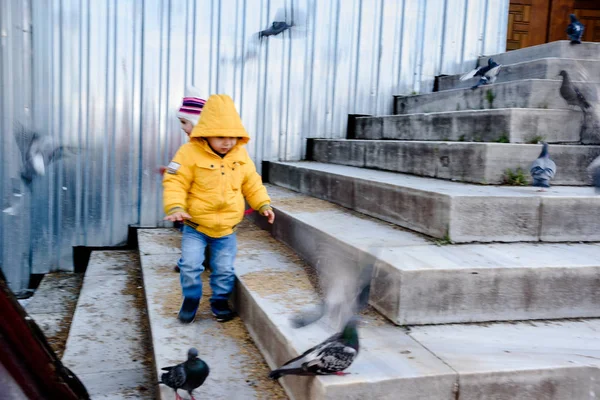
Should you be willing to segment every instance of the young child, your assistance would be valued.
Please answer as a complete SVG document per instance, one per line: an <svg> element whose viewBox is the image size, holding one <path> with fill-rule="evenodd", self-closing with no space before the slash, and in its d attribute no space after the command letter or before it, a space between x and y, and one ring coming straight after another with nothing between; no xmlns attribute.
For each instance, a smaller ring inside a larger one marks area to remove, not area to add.
<svg viewBox="0 0 600 400"><path fill-rule="evenodd" d="M177 116L181 124L181 128L189 138L194 126L197 124L206 100L200 98L199 90L191 85L186 88L186 94L182 101L182 104L177 114ZM167 167L161 166L158 171L162 176L166 171Z"/></svg>
<svg viewBox="0 0 600 400"><path fill-rule="evenodd" d="M184 299L178 317L183 323L191 323L195 317L202 294L201 274L204 269L203 264L205 247L209 247L211 272L210 283L213 292L210 302L212 313L220 323L234 318L227 302L234 287L234 262L237 250L235 228L243 220L245 199L254 210L267 217L269 223L273 223L275 216L270 205L270 199L255 166L243 145L249 141L249 136L244 128L231 98L226 95L212 95L204 106L199 123L193 128L189 142L181 147L169 165L163 179L165 219L172 221L184 221L181 258L178 263L180 270L180 280Z"/></svg>

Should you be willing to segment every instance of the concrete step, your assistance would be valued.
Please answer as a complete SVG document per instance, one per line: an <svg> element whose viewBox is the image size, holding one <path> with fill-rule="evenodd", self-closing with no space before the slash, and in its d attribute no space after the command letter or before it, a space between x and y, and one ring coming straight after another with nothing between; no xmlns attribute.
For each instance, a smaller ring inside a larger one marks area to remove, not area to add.
<svg viewBox="0 0 600 400"><path fill-rule="evenodd" d="M582 129L583 115L580 111L511 108L506 109L442 112L423 114L397 115L356 118L355 139L391 139L400 140L490 142L535 143L542 140L552 143L579 143L584 139L586 143L593 143L599 140L581 133Z"/></svg>
<svg viewBox="0 0 600 400"><path fill-rule="evenodd" d="M200 357L210 366L210 375L202 386L195 391L196 398L229 399L286 399L285 393L279 384L268 379L269 370L257 348L253 344L241 320L237 318L226 323L218 323L211 314L208 300L211 293L207 272L203 273L203 295L197 317L193 323L186 325L180 323L176 318L182 301L179 274L172 271L180 256L181 233L175 229L138 229L138 239L154 355L156 374L162 373L161 368L185 361L187 350L191 347L198 348ZM171 400L175 397L173 390L160 384L156 399ZM180 395L187 395L182 390Z"/></svg>
<svg viewBox="0 0 600 400"><path fill-rule="evenodd" d="M520 168L524 171L527 182L531 183L529 172L532 161L537 158L541 150L541 145L490 143L413 141L310 139L308 145L307 154L311 155L313 161L384 170L458 181L486 184L502 184L506 182L508 169L515 172ZM550 153L558 168L557 173L553 181L553 185L590 185L590 180L586 168L596 157L600 156L600 146L551 145Z"/></svg>
<svg viewBox="0 0 600 400"><path fill-rule="evenodd" d="M499 83L483 86L475 90L467 89L448 90L418 95L402 96L394 95L394 114L407 114L470 110L514 108L553 109L571 109L559 93L562 80L538 79L528 79L517 81ZM574 82L588 100L592 103L598 99L598 84Z"/></svg>
<svg viewBox="0 0 600 400"><path fill-rule="evenodd" d="M496 61L501 64L506 65L552 57L557 58L595 60L600 60L600 43L592 42L584 42L579 45L571 45L568 40L562 40L549 43L528 47L490 56ZM486 65L490 55L481 56L478 60L478 65Z"/></svg>
<svg viewBox="0 0 600 400"><path fill-rule="evenodd" d="M596 196L593 188L568 186L554 187L543 193L537 192L536 188L519 186L483 186L360 168L312 162L268 162L268 182L335 203L354 210L436 238L445 238L457 243L476 242L494 242L543 241L550 242L573 241L600 241L600 196Z"/></svg>
<svg viewBox="0 0 600 400"><path fill-rule="evenodd" d="M20 300L22 304L26 302L25 308L27 312L36 322L46 337L46 338L59 358L61 358L63 354L84 276L80 273L48 273L44 277L35 292L34 296L24 301Z"/></svg>
<svg viewBox="0 0 600 400"><path fill-rule="evenodd" d="M134 251L94 251L91 256L73 319L62 362L74 371L88 389L92 399L122 399L130 396L140 399L155 399L155 376L152 370L152 360L146 328L146 318L139 260Z"/></svg>
<svg viewBox="0 0 600 400"><path fill-rule="evenodd" d="M600 244L495 244L439 245L421 235L400 229L387 223L355 213L339 206L278 187L269 185L268 189L277 215L274 226L266 224L263 218L254 215L253 219L277 239L287 244L313 268L319 263L319 246L324 244L340 252L351 254L354 259L377 258L371 284L370 304L396 324L405 325L512 320L588 317L599 315L600 295L597 290L597 277L600 267ZM348 262L347 269L359 268L354 263ZM370 253L374 245L378 249Z"/></svg>
<svg viewBox="0 0 600 400"><path fill-rule="evenodd" d="M369 398L402 400L433 399L440 400L469 399L534 399L593 398L600 389L598 381L600 374L600 320L593 320L474 325L454 325L411 327L397 327L369 311L363 313L359 331L361 349L357 358L344 377L332 376L307 377L289 376L281 379L290 398L298 400L347 399L362 399ZM311 284L311 271L288 249L280 245L266 234L242 227L237 235L240 246L236 266L239 283L236 294L238 311L270 366L274 368L318 343L336 331L326 319L300 329L293 329L288 320L303 307L314 302L317 295Z"/></svg>
<svg viewBox="0 0 600 400"><path fill-rule="evenodd" d="M496 80L496 84L505 82L518 81L528 79L549 79L554 80L561 79L557 76L562 69L568 71L570 76L573 81L596 82L600 82L600 60L586 60L559 58L544 58L528 61L520 62L515 64L503 65L501 71ZM441 76L438 81L438 90L441 91L464 88L469 88L478 82L475 78L467 81L460 81L460 77L464 74L457 75Z"/></svg>

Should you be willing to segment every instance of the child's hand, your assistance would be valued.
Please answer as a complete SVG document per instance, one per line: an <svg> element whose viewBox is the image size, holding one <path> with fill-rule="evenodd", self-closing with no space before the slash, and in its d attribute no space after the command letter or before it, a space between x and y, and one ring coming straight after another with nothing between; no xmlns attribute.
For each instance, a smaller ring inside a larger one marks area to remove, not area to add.
<svg viewBox="0 0 600 400"><path fill-rule="evenodd" d="M275 215L273 211L273 210L268 209L270 210L266 210L263 212L263 216L268 217L268 223L273 224L273 223L275 219Z"/></svg>
<svg viewBox="0 0 600 400"><path fill-rule="evenodd" d="M160 167L159 167L157 171L160 175L164 175L165 172L167 168L168 167L162 166Z"/></svg>
<svg viewBox="0 0 600 400"><path fill-rule="evenodd" d="M176 212L172 214L165 217L164 220L166 220L174 222L179 221L183 221L186 219L191 219L191 216L188 214L184 212Z"/></svg>

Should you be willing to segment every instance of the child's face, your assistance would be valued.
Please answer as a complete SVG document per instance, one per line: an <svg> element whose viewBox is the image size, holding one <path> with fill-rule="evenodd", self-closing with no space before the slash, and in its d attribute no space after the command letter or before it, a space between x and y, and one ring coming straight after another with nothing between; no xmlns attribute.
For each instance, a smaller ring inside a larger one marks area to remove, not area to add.
<svg viewBox="0 0 600 400"><path fill-rule="evenodd" d="M221 154L227 154L237 143L237 138L233 137L206 137L207 141L214 150Z"/></svg>
<svg viewBox="0 0 600 400"><path fill-rule="evenodd" d="M179 118L181 125L182 130L189 136L191 133L193 129L193 126L191 122L183 118Z"/></svg>

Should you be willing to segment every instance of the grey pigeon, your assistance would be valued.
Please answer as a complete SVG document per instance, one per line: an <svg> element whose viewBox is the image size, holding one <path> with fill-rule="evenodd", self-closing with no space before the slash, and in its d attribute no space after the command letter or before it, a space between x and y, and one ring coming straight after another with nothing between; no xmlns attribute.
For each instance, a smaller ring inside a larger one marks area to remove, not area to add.
<svg viewBox="0 0 600 400"><path fill-rule="evenodd" d="M258 33L258 38L262 39L263 37L276 36L287 30L293 30L290 28L301 28L305 21L305 13L298 9L291 8L289 9L281 8L276 12L273 23L267 29L263 30Z"/></svg>
<svg viewBox="0 0 600 400"><path fill-rule="evenodd" d="M236 52L234 57L225 56L221 58L221 62L245 63L259 56L262 46L269 41L264 38L284 38L297 39L305 36L307 22L306 13L296 7L279 8L272 21L267 28L251 35L248 39L243 51L239 54ZM308 1L308 7L311 7L312 2ZM289 32L285 35L282 35L283 32Z"/></svg>
<svg viewBox="0 0 600 400"><path fill-rule="evenodd" d="M566 100L567 104L580 107L585 114L586 109L590 108L591 106L584 96L577 87L574 86L570 79L569 75L566 70L561 70L559 74L563 79L560 89L560 94L562 98Z"/></svg>
<svg viewBox="0 0 600 400"><path fill-rule="evenodd" d="M574 14L570 14L570 23L567 28L566 32L572 44L581 44L581 39L583 35L585 28L583 24L579 22L577 18Z"/></svg>
<svg viewBox="0 0 600 400"><path fill-rule="evenodd" d="M540 191L544 191L544 188L550 188L550 182L553 178L556 172L556 165L553 160L550 159L548 151L548 144L544 141L542 150L539 156L532 164L530 171L533 181L532 185L536 187L541 187Z"/></svg>
<svg viewBox="0 0 600 400"><path fill-rule="evenodd" d="M192 392L203 384L209 374L209 368L207 364L198 357L198 351L194 348L188 349L187 361L177 365L162 368L161 370L168 372L162 373L159 384L163 384L175 390L176 400L182 399L177 392L179 388L187 391L191 399L195 400L193 396Z"/></svg>
<svg viewBox="0 0 600 400"><path fill-rule="evenodd" d="M470 88L474 90L482 85L490 84L495 82L502 66L502 65L497 63L490 57L486 66L478 67L460 77L460 80L463 81L471 79L474 77L480 77L478 83Z"/></svg>
<svg viewBox="0 0 600 400"><path fill-rule="evenodd" d="M288 24L284 21L276 21L272 23L272 26L264 30L259 32L259 39L270 36L277 35L292 27L293 26L292 24Z"/></svg>
<svg viewBox="0 0 600 400"><path fill-rule="evenodd" d="M307 376L322 375L347 375L343 371L348 368L352 364L359 352L359 339L357 329L358 319L353 317L346 324L341 332L337 333L318 345L308 350L301 355L289 361L279 368L272 371L269 376L272 379L278 379L285 375L303 375Z"/></svg>
<svg viewBox="0 0 600 400"><path fill-rule="evenodd" d="M588 167L588 171L591 176L592 180L592 184L595 188L596 193L600 195L600 157L599 155Z"/></svg>

